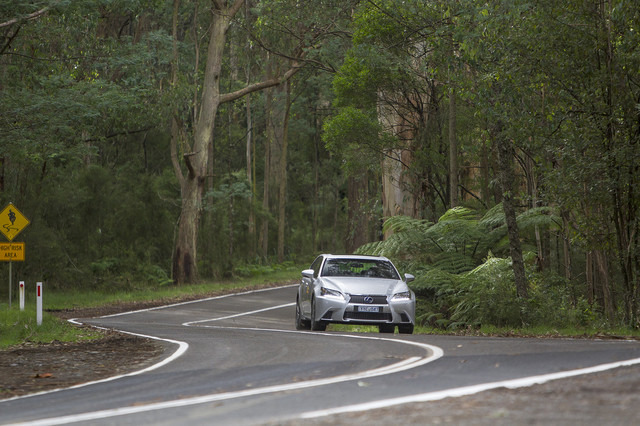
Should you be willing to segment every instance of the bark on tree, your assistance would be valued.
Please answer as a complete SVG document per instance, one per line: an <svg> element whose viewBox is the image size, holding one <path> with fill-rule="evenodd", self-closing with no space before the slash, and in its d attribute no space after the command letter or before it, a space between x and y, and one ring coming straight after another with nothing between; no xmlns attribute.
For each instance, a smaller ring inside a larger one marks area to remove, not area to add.
<svg viewBox="0 0 640 426"><path fill-rule="evenodd" d="M263 187L263 196L262 207L264 213L269 212L270 191L271 179L271 165L272 149L274 137L272 118L273 91L268 89L265 98L265 114L267 118L265 148ZM269 218L266 214L262 221L261 230L259 240L259 245L263 258L268 257L269 233ZM267 65L267 76L271 73L270 64L268 60Z"/></svg>
<svg viewBox="0 0 640 426"><path fill-rule="evenodd" d="M459 199L458 194L459 178L458 155L458 147L456 133L456 100L455 89L452 88L449 93L449 169L450 191L450 209L458 206Z"/></svg>
<svg viewBox="0 0 640 426"><path fill-rule="evenodd" d="M256 252L255 247L256 236L255 217L255 212L253 206L253 201L255 197L255 185L253 171L253 128L252 130L253 124L251 104L250 94L246 100L246 119L247 125L246 148L246 165L247 181L250 186L249 205L248 232L248 239L249 255L253 258Z"/></svg>
<svg viewBox="0 0 640 426"><path fill-rule="evenodd" d="M284 114L282 126L282 142L279 166L279 194L278 201L279 205L278 210L278 260L281 264L284 260L286 212L287 169L288 132L288 124L289 122L291 86L289 82L285 82L285 97Z"/></svg>
<svg viewBox="0 0 640 426"><path fill-rule="evenodd" d="M523 257L518 228L516 221L516 212L513 197L513 183L515 179L513 168L513 148L510 142L497 132L497 137L496 139L498 151L500 181L503 194L502 203L506 221L513 269L517 294L519 298L528 298L528 286L525 273Z"/></svg>
<svg viewBox="0 0 640 426"><path fill-rule="evenodd" d="M348 234L346 240L346 248L348 253L353 253L355 250L369 241L369 230L370 218L364 208L369 197L368 190L368 176L365 175L356 177L348 177L348 184L347 194L348 202Z"/></svg>

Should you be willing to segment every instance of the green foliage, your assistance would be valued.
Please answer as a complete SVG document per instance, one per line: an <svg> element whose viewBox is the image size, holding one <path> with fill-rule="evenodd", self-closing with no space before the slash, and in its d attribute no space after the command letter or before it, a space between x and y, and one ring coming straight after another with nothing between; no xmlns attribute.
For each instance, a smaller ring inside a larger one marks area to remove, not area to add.
<svg viewBox="0 0 640 426"><path fill-rule="evenodd" d="M482 324L491 324L499 327L506 326L516 326L521 325L521 305L522 301L518 299L515 288L512 268L509 259L503 259L490 257L481 265L460 277L460 298L453 308L451 315L451 323L449 327L453 328L470 326L475 327Z"/></svg>
<svg viewBox="0 0 640 426"><path fill-rule="evenodd" d="M374 111L365 111L352 107L342 108L339 113L326 121L324 125L323 139L328 150L333 153L339 153L344 160L343 168L350 175L359 175L365 170L375 171L379 169L379 165L385 148L391 139L383 133Z"/></svg>
<svg viewBox="0 0 640 426"><path fill-rule="evenodd" d="M499 204L482 215L471 208L459 207L449 210L434 224L421 220L398 216L387 219L384 225L384 231L391 234L383 241L368 244L360 248L357 252L387 256L394 259L401 268L413 273L417 278L410 284L420 301L417 321L422 324L450 329L485 326L516 327L535 325L558 326L569 324L584 326L592 325L598 321L598 317L582 298L575 304L571 299L567 284L554 274L535 272L535 253L526 253L525 258L531 289L530 299L524 300L517 297L510 257L500 258L492 254L502 250L506 231L502 210ZM541 230L556 229L558 220L552 208L538 208L526 211L517 217L517 221L523 231L536 227Z"/></svg>

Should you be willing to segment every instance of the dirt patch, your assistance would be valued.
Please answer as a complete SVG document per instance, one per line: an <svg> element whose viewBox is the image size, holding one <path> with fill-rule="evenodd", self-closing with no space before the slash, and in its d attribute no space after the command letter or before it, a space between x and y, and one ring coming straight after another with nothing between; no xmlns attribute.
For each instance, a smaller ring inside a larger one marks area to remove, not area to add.
<svg viewBox="0 0 640 426"><path fill-rule="evenodd" d="M75 343L55 342L48 344L26 344L7 350L0 351L0 399L68 387L135 371L157 362L163 357L164 347L161 342L113 332L104 332L104 338L87 342Z"/></svg>

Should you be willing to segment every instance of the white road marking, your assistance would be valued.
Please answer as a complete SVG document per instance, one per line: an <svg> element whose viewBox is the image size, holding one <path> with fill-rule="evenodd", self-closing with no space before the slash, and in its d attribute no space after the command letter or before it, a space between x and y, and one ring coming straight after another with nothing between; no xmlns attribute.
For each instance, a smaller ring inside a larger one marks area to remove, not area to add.
<svg viewBox="0 0 640 426"><path fill-rule="evenodd" d="M210 322L223 320L235 318L243 316L246 316L267 311L279 309L287 307L294 306L295 302L285 304L271 307L265 308L247 312L220 317L208 319L186 322L181 325L186 326L190 326L194 324L198 324L206 322Z"/></svg>
<svg viewBox="0 0 640 426"><path fill-rule="evenodd" d="M389 341L421 347L433 353L430 357L413 357L391 365L367 371L321 379L265 387L261 388L175 400L141 406L125 407L38 420L20 424L27 425L54 425L109 418L118 416L207 403L278 392L302 389L400 372L432 362L444 355L442 349L436 346L408 341L361 335L326 334L301 331L252 328L227 327L199 325L199 327L224 329L238 329L269 332L290 333L308 333L329 338L336 337ZM303 413L298 419L308 419L343 413L376 409L409 403L434 401L450 397L460 397L498 388L514 389L566 378L609 370L624 366L640 364L640 358L599 365L593 367L503 381L488 383L377 401ZM158 364L137 372L76 386L73 388L114 380L119 378L138 374L155 369L172 361L184 353L188 347L188 343L125 332L129 334L176 343L181 347L169 358ZM262 291L274 290L278 288L270 288L221 296L106 316L110 317L154 310ZM290 303L273 307L223 317L183 323L187 326L243 316L291 306L296 303Z"/></svg>
<svg viewBox="0 0 640 426"><path fill-rule="evenodd" d="M410 403L426 402L440 400L451 397L458 397L476 394L484 391L501 388L515 389L545 383L551 381L600 372L626 366L640 364L640 358L612 363L603 364L587 368L547 374L503 381L469 386L396 398L392 398L365 403L303 413L298 419L310 419L332 415L372 410Z"/></svg>
<svg viewBox="0 0 640 426"><path fill-rule="evenodd" d="M272 287L254 290L250 290L245 292L237 293L233 293L201 299L192 300L184 302L180 302L172 304L137 310L113 314L102 316L99 318L107 318L127 315L169 308L191 304L226 298L231 297L244 295L263 292L279 289L293 287L299 284L293 284L277 287Z"/></svg>
<svg viewBox="0 0 640 426"><path fill-rule="evenodd" d="M343 382L358 380L405 371L434 361L443 356L443 351L438 347L422 343L375 337L351 335L313 333L319 336L330 337L340 337L373 340L379 340L411 345L420 347L433 353L433 356L419 357L412 357L394 364L370 370L327 378L297 382L239 391L206 395L195 397L155 403L141 406L125 407L38 420L17 424L34 426L47 425L56 425L102 419L171 408L182 407L279 392L289 391L321 386ZM285 333L311 333L302 331L250 328L241 328L245 330ZM208 328L229 329L239 329L236 327L217 327Z"/></svg>
<svg viewBox="0 0 640 426"><path fill-rule="evenodd" d="M75 389L92 385L111 381L119 379L123 377L133 376L157 369L173 361L183 355L189 347L188 343L180 341L139 334L120 330L116 330L123 333L140 337L163 341L178 345L178 349L171 355L167 358L160 362L144 369L95 381L88 382L65 388L54 389L5 399L0 399L1 402L27 398L62 391L69 389ZM206 298L149 308L113 314L102 316L98 318L108 318L146 312L179 306L236 296L244 295L297 286L297 284L283 286L266 288L254 290L250 290L245 292L228 294ZM67 320L72 324L83 325L76 318ZM91 326L97 329L107 330L107 328L95 326Z"/></svg>
<svg viewBox="0 0 640 426"><path fill-rule="evenodd" d="M432 356L418 357L412 357L390 365L357 373L342 375L329 378L298 382L240 391L208 395L131 407L124 407L72 415L48 418L17 424L34 426L41 425L55 425L109 418L118 416L200 404L278 392L296 390L373 377L400 372L420 366L436 360L443 356L443 350L436 346L415 342L369 336L314 333L302 331L252 328L209 326L200 326L204 328L237 329L268 332L289 333L306 333L329 338L334 337L385 341L422 347L427 353L431 352ZM173 340L127 332L124 333L166 341L180 345L179 350L167 359L155 365L136 372L75 386L74 388L115 380L122 377L135 375L158 368L174 360L183 354L188 347L187 343ZM270 310L294 306L294 302L273 307L217 318L184 323L185 326L193 324L220 320L253 314ZM197 300L181 303L112 315L104 316L103 318L148 311L198 302ZM228 297L234 295L225 295L199 300L205 301ZM256 291L234 294L239 295L256 292ZM278 288L257 290L258 291L274 290ZM50 391L30 396L54 392ZM69 321L79 324L74 319ZM65 389L54 390L60 391Z"/></svg>

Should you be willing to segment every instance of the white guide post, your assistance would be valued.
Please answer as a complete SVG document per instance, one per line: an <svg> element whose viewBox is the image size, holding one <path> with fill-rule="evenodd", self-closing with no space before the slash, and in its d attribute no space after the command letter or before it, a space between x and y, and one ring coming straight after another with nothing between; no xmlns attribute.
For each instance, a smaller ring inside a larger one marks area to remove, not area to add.
<svg viewBox="0 0 640 426"><path fill-rule="evenodd" d="M42 323L42 282L37 282L37 324L39 327Z"/></svg>
<svg viewBox="0 0 640 426"><path fill-rule="evenodd" d="M25 282L20 280L19 285L19 295L20 307L20 311L24 311L25 305Z"/></svg>

